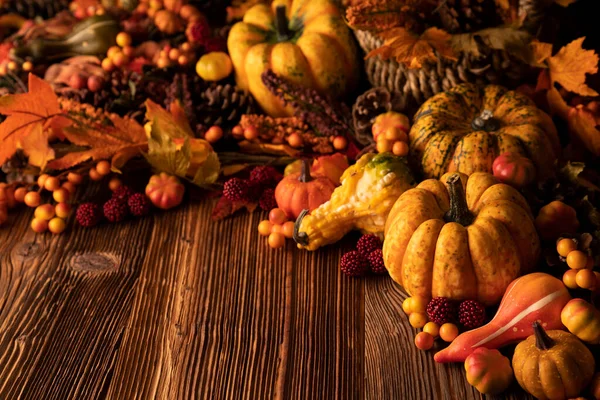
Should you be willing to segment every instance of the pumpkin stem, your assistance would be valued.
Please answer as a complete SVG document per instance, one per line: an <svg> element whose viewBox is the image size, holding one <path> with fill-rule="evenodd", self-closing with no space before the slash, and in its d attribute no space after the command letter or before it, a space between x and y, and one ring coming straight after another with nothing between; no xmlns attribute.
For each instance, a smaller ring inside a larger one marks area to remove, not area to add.
<svg viewBox="0 0 600 400"><path fill-rule="evenodd" d="M308 236L305 232L301 232L299 231L301 223L303 219L307 214L310 210L304 209L299 215L294 224L293 239L295 242L301 245L306 246L308 245Z"/></svg>
<svg viewBox="0 0 600 400"><path fill-rule="evenodd" d="M288 20L286 14L286 5L280 5L276 7L276 13L275 26L277 34L278 40L280 42L289 40L290 36L290 31L288 27Z"/></svg>
<svg viewBox="0 0 600 400"><path fill-rule="evenodd" d="M472 128L476 130L483 130L489 132L495 131L499 129L499 124L497 120L493 116L492 111L485 109L480 115L475 118L472 122Z"/></svg>
<svg viewBox="0 0 600 400"><path fill-rule="evenodd" d="M548 350L554 345L554 341L550 338L546 332L538 321L536 321L532 324L534 332L536 341L536 347L541 350Z"/></svg>
<svg viewBox="0 0 600 400"><path fill-rule="evenodd" d="M446 183L449 185L450 203L450 208L444 217L446 222L455 222L465 226L469 225L474 221L474 216L468 208L465 195L459 174L451 174Z"/></svg>
<svg viewBox="0 0 600 400"><path fill-rule="evenodd" d="M303 183L309 182L313 179L312 178L310 174L310 167L308 161L309 160L303 159L302 161L301 168L301 172L299 177L298 180Z"/></svg>

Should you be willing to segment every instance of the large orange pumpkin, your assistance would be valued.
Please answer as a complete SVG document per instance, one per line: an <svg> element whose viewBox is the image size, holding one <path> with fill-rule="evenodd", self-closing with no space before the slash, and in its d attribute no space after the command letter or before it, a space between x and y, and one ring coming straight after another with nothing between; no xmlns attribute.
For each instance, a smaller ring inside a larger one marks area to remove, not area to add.
<svg viewBox="0 0 600 400"><path fill-rule="evenodd" d="M554 164L560 152L560 146L555 126L549 116L537 108L531 99L520 93L494 85L480 87L470 84L461 84L445 92L440 93L427 100L415 114L414 123L409 134L411 157L414 163L420 166L425 178L438 178L447 172L460 172L469 175L475 172L492 172L493 161L501 154L510 153L530 158L535 166L537 179L543 180L552 174Z"/></svg>
<svg viewBox="0 0 600 400"><path fill-rule="evenodd" d="M358 68L356 47L350 32L343 19L338 6L332 0L274 0L271 5L259 4L247 11L242 21L233 26L228 37L228 48L234 67L238 86L251 92L265 111L272 116L280 116L291 115L294 111L287 107L264 86L260 75L269 68L277 74L294 83L313 88L333 97L340 97L351 91L358 77Z"/></svg>
<svg viewBox="0 0 600 400"><path fill-rule="evenodd" d="M515 188L499 182L492 175L485 173L475 173L468 177L458 172L442 176L441 180L428 179L402 194L393 207L386 222L383 252L385 265L393 279L404 287L411 296L434 297L446 297L457 300L476 299L487 305L495 304L501 299L510 282L533 267L538 259L540 251L539 240L527 202Z"/></svg>

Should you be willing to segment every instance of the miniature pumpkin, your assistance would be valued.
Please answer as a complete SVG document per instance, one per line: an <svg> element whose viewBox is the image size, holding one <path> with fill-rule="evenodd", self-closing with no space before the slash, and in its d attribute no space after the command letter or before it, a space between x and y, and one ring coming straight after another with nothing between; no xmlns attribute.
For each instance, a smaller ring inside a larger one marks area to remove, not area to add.
<svg viewBox="0 0 600 400"><path fill-rule="evenodd" d="M372 132L374 140L377 141L379 135L383 134L387 140L396 141L394 140L407 141L408 139L408 132L410 128L409 118L406 115L392 111L388 111L388 112L381 114L376 117L372 127Z"/></svg>
<svg viewBox="0 0 600 400"><path fill-rule="evenodd" d="M484 394L497 394L505 391L513 380L513 373L509 359L501 354L497 349L488 349L484 347L479 347L470 354L465 361L464 365L466 373L467 381L479 391Z"/></svg>
<svg viewBox="0 0 600 400"><path fill-rule="evenodd" d="M164 210L176 207L182 202L185 191L185 186L181 183L177 177L161 172L160 174L154 175L150 178L149 182L146 187L145 192L148 197L155 206Z"/></svg>
<svg viewBox="0 0 600 400"><path fill-rule="evenodd" d="M358 78L357 53L353 38L340 13L338 6L332 0L274 0L271 6L258 4L246 12L242 21L233 26L228 37L228 49L233 62L238 86L251 92L265 111L272 116L284 116L293 114L292 108L287 107L262 84L261 74L270 68L277 74L294 83L313 88L332 97L340 97L351 91Z"/></svg>
<svg viewBox="0 0 600 400"><path fill-rule="evenodd" d="M232 65L230 57L225 52L212 52L202 55L196 65L196 72L204 81L218 81L224 79L230 75L232 71Z"/></svg>
<svg viewBox="0 0 600 400"><path fill-rule="evenodd" d="M183 30L184 26L179 16L173 12L168 10L163 9L156 12L154 18L154 22L157 28L162 32L168 35L174 34Z"/></svg>
<svg viewBox="0 0 600 400"><path fill-rule="evenodd" d="M535 224L540 236L545 240L556 240L562 233L571 234L576 233L579 227L576 210L572 207L560 201L553 201L540 209L538 216L536 217Z"/></svg>
<svg viewBox="0 0 600 400"><path fill-rule="evenodd" d="M514 279L530 270L537 262L540 251L539 241L527 202L515 188L501 183L488 173L475 173L469 177L459 173L445 174L440 180L429 179L403 194L395 203L386 222L383 252L385 265L393 279L404 287L410 296L433 297L447 297L455 300L477 299L487 306L499 302L507 287Z"/></svg>
<svg viewBox="0 0 600 400"><path fill-rule="evenodd" d="M588 348L572 334L564 331L556 330L545 332L541 325L537 321L533 323L534 335L529 336L526 340L518 344L515 350L512 362L515 376L520 386L526 391L539 399L564 400L578 396L591 380L594 373L595 362L592 354Z"/></svg>
<svg viewBox="0 0 600 400"><path fill-rule="evenodd" d="M561 313L561 320L570 332L579 338L579 339L589 343L596 344L600 343L600 312L591 304L580 298L574 298L566 304Z"/></svg>
<svg viewBox="0 0 600 400"><path fill-rule="evenodd" d="M535 167L533 163L530 159L514 153L503 153L493 161L493 175L502 182L509 184L518 188L526 186L533 182L535 179Z"/></svg>
<svg viewBox="0 0 600 400"><path fill-rule="evenodd" d="M326 177L321 176L311 177L309 170L310 168L307 160L303 160L300 174L293 174L282 179L278 184L275 191L275 197L278 207L285 211L289 219L296 219L304 209L313 210L329 200L336 186L331 180Z"/></svg>
<svg viewBox="0 0 600 400"><path fill-rule="evenodd" d="M530 158L535 166L537 178L542 181L552 173L554 164L561 151L556 129L550 117L536 107L532 100L525 95L494 85L481 87L471 84L461 84L432 97L423 104L415 115L413 125L409 135L412 161L421 166L425 178L438 178L447 172L457 171L469 175L478 171L491 173L494 160L502 153L511 153Z"/></svg>

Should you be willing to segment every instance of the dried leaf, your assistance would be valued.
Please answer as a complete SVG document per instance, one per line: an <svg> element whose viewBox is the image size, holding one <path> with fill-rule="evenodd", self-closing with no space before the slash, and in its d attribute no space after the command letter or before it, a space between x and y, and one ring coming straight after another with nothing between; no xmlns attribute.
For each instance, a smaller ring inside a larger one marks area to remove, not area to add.
<svg viewBox="0 0 600 400"><path fill-rule="evenodd" d="M466 53L477 57L481 57L480 44L492 49L506 51L511 55L527 63L532 63L534 57L534 53L532 48L529 44L531 40L531 35L525 31L512 26L505 26L503 27L488 28L473 33L469 33L452 35L451 41L451 45L456 53Z"/></svg>
<svg viewBox="0 0 600 400"><path fill-rule="evenodd" d="M570 134L578 139L582 143L585 145L586 149L595 155L600 157L600 131L598 128L594 114L589 110L583 107L579 106L575 108L571 108L567 120Z"/></svg>
<svg viewBox="0 0 600 400"><path fill-rule="evenodd" d="M394 28L378 34L387 41L379 48L374 50L367 54L366 58L374 57L379 54L383 59L394 58L399 62L405 64L410 68L418 68L422 67L422 63L428 61L436 61L437 57L435 51L442 57L453 60L457 59L455 54L450 44L451 35L441 29L435 28L429 28L420 36L415 35L404 28Z"/></svg>
<svg viewBox="0 0 600 400"><path fill-rule="evenodd" d="M502 16L505 23L511 23L518 20L518 14L519 5L518 0L495 0L496 5L499 9L498 11Z"/></svg>
<svg viewBox="0 0 600 400"><path fill-rule="evenodd" d="M561 168L559 172L560 176L564 178L577 186L582 186L593 191L600 191L600 187L592 180L597 177L594 173L589 170L583 162L572 162L570 161Z"/></svg>
<svg viewBox="0 0 600 400"><path fill-rule="evenodd" d="M286 155L292 157L298 157L301 152L295 149L290 146L282 144L256 143L244 140L238 143L240 150L246 153L253 154L263 154Z"/></svg>
<svg viewBox="0 0 600 400"><path fill-rule="evenodd" d="M542 65L552 54L552 44L549 43L541 42L536 39L531 42L530 45L532 47L533 55L533 60L536 65Z"/></svg>
<svg viewBox="0 0 600 400"><path fill-rule="evenodd" d="M41 171L44 170L48 162L55 158L55 153L48 143L48 131L43 131L42 124L37 124L29 125L29 133L20 139L18 146L21 148L28 157L28 164L39 167Z"/></svg>
<svg viewBox="0 0 600 400"><path fill-rule="evenodd" d="M595 74L598 70L598 56L594 50L586 50L582 48L582 44L586 37L582 37L573 41L564 47L554 56L550 57L547 61L550 72L550 78L553 84L558 83L567 90L585 96L596 96L599 94L585 84L586 74Z"/></svg>
<svg viewBox="0 0 600 400"><path fill-rule="evenodd" d="M230 165L224 166L221 170L221 172L223 176L230 176L238 173L242 171L248 167L248 164L232 164L234 165Z"/></svg>
<svg viewBox="0 0 600 400"><path fill-rule="evenodd" d="M547 98L550 109L551 114L555 114L562 118L562 119L567 120L569 115L569 112L572 107L569 106L562 97L557 89L553 87L549 87L546 93Z"/></svg>
<svg viewBox="0 0 600 400"><path fill-rule="evenodd" d="M535 92L543 91L544 90L548 90L552 87L551 84L549 73L547 69L542 69L539 73L535 90Z"/></svg>
<svg viewBox="0 0 600 400"><path fill-rule="evenodd" d="M22 94L9 95L0 97L0 113L8 116L0 125L0 165L10 158L16 151L20 143L25 142L30 153L36 153L32 146L36 143L31 143L24 139L29 135L38 131L32 129L35 125L39 124L42 130L50 124L52 120L63 116L57 97L48 83L30 73L29 78L29 92ZM45 143L39 142L39 149L40 153L47 153L47 139Z"/></svg>
<svg viewBox="0 0 600 400"><path fill-rule="evenodd" d="M246 201L231 201L226 198L222 196L217 203L213 209L211 217L213 221L221 220L233 214L243 208L246 208L247 211L251 213L257 208L257 203L250 203Z"/></svg>

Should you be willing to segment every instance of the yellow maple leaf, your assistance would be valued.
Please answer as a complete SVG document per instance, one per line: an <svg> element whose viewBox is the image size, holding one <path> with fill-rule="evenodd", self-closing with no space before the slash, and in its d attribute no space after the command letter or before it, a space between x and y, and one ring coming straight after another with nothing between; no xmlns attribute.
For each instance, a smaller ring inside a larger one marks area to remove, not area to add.
<svg viewBox="0 0 600 400"><path fill-rule="evenodd" d="M551 83L558 83L567 90L585 96L597 96L598 93L585 84L586 74L595 74L598 70L598 55L592 50L586 50L582 48L582 44L586 37L582 37L573 41L562 48L555 56L549 57L547 61L549 68Z"/></svg>
<svg viewBox="0 0 600 400"><path fill-rule="evenodd" d="M22 136L18 143L18 147L22 149L28 158L28 163L41 169L44 170L48 162L55 158L55 153L48 143L48 131L43 129L42 124L36 123L37 124L30 125L28 134Z"/></svg>
<svg viewBox="0 0 600 400"><path fill-rule="evenodd" d="M410 68L421 68L423 62L432 61L437 61L437 55L452 60L456 60L457 58L450 43L451 35L440 29L435 27L427 29L421 36L415 35L404 28L394 28L383 32L378 35L386 40L383 45L367 54L366 58L373 57L379 55L384 59L395 58L399 63L403 63Z"/></svg>

